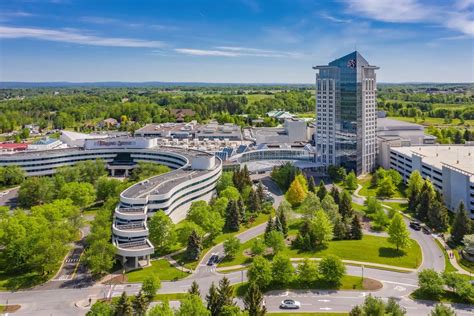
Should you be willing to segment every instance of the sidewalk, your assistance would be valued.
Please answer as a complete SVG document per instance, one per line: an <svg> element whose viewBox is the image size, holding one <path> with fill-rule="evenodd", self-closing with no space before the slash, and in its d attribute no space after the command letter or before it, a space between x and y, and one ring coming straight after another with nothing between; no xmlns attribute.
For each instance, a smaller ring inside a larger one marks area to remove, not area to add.
<svg viewBox="0 0 474 316"><path fill-rule="evenodd" d="M376 267L388 269L398 270L408 272L415 272L418 270L416 269L400 267L382 264L368 262L364 262L351 260L342 260L343 263L350 265L354 265L359 266L363 265L368 267L371 268L376 268ZM236 270L242 268L244 268L248 266L248 264L244 264L240 265L237 265L225 267L217 268L216 271L218 272L232 270ZM306 258L291 258L289 259L293 262L297 262L302 261ZM319 261L322 259L320 258L307 258L311 260Z"/></svg>
<svg viewBox="0 0 474 316"><path fill-rule="evenodd" d="M445 239L438 237L440 236L434 236L434 238L440 242L444 249L443 252L446 251L448 255L449 260L452 265L457 271L458 273L467 275L471 275L471 273L470 272L463 269L458 263L455 256L454 257L454 252L452 258L449 254L455 251L457 251L451 249L444 240Z"/></svg>

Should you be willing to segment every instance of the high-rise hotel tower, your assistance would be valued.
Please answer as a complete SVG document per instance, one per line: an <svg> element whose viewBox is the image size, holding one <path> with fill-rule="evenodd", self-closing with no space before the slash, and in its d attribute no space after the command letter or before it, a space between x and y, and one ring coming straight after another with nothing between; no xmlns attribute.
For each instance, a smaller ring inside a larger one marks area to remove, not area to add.
<svg viewBox="0 0 474 316"><path fill-rule="evenodd" d="M316 153L316 162L324 166L335 165L344 167L349 170L354 170L357 175L370 172L375 168L376 158L376 76L375 71L378 67L371 65L356 51L330 62L328 65L312 67L319 72L316 75L316 117L317 121L315 135Z"/></svg>

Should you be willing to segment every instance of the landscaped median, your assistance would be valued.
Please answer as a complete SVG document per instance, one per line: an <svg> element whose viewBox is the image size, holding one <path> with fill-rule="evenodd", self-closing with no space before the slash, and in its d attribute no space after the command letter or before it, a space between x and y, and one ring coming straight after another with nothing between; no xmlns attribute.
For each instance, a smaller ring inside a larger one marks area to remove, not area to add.
<svg viewBox="0 0 474 316"><path fill-rule="evenodd" d="M406 270L418 268L422 261L422 254L421 249L416 241L412 240L412 246L402 252L397 250L388 242L386 237L381 237L369 235L364 235L361 240L340 240L328 242L327 247L312 251L303 251L287 247L280 252L292 258L320 258L329 255L335 255L344 260L356 261L362 263L371 263L385 265L389 268L405 268ZM242 244L239 252L234 259L222 261L218 267L229 267L248 264L252 261L252 257L247 253L255 239L252 239Z"/></svg>
<svg viewBox="0 0 474 316"><path fill-rule="evenodd" d="M177 268L172 265L165 259L151 261L151 266L144 269L135 270L127 273L126 276L128 282L135 283L142 282L151 275L158 277L161 281L172 281L180 279L185 277L189 275L188 273Z"/></svg>

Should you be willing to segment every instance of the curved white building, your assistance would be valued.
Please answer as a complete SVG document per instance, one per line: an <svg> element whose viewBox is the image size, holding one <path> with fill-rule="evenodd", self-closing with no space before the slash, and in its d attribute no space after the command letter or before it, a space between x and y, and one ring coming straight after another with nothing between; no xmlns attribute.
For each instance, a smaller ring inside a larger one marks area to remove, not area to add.
<svg viewBox="0 0 474 316"><path fill-rule="evenodd" d="M0 155L0 166L16 165L22 168L28 176L41 176L54 174L57 168L74 164L81 161L100 159L105 160L111 173L122 172L126 175L140 161L148 161L165 165L174 170L170 172L147 179L128 188L120 194L120 202L115 211L112 229L112 241L117 248L117 254L127 266L137 267L142 259L149 261L149 257L154 251L154 247L148 239L147 219L156 211L164 211L175 223L185 217L189 206L195 200L209 200L222 171L222 161L211 154L195 150L188 150L172 147L156 146L156 139L128 138L86 140L84 148L74 148L4 154Z"/></svg>

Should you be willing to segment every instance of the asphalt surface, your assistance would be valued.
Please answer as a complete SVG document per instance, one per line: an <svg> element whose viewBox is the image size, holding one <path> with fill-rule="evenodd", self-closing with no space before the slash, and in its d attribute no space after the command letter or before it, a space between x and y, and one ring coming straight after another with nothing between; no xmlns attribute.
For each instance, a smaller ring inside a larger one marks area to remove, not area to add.
<svg viewBox="0 0 474 316"><path fill-rule="evenodd" d="M8 192L8 193L4 195L2 194L0 197L0 206L8 206L11 208L12 208L16 207L17 203L17 199L19 187L14 187L16 188L7 189L0 192Z"/></svg>
<svg viewBox="0 0 474 316"><path fill-rule="evenodd" d="M15 292L0 292L0 300L2 304L8 299L9 304L19 304L23 307L14 315L84 315L88 309L76 307L75 303L93 298L103 298L113 296L119 296L124 290L129 294L137 294L142 284L121 284L112 286L99 284L83 288L70 288L46 290L39 289ZM301 311L331 312L348 311L356 304L361 304L369 292L355 291L280 291L269 293L265 296L266 306L269 311L281 311L279 305L283 299L288 298L296 299L301 302ZM399 299L400 303L407 311L407 315L427 315L433 307L433 303L416 302L409 299L408 295L417 288L417 273L404 273L368 268L363 268L364 277L378 280L383 283L383 288L371 294L386 299L393 296ZM210 267L206 265L211 253L223 254L222 245L217 245L205 256L193 274L182 280L171 282L163 282L159 293L168 293L185 292L195 279L198 283L202 293L206 293L212 282L217 282L225 275L233 283L238 283L246 280L246 271L236 271L223 275L216 272L214 267ZM411 236L421 245L423 253L423 261L420 268L432 268L438 271L443 271L445 263L443 255L431 236L419 231L410 230ZM263 233L265 229L265 223L245 231L237 237L243 242ZM282 199L281 193L274 183L267 179L261 181L267 186L274 196L276 207ZM453 305L458 315L473 315L473 306L457 304ZM347 266L348 274L357 276L362 275L362 267ZM238 304L242 304L241 300L237 300Z"/></svg>

